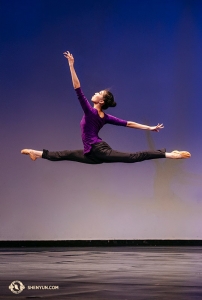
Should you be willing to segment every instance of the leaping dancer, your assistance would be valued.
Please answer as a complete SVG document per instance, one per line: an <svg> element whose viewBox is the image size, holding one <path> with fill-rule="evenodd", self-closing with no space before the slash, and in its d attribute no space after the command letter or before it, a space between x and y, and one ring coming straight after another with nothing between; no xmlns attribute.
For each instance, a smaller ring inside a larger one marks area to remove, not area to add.
<svg viewBox="0 0 202 300"><path fill-rule="evenodd" d="M81 89L79 80L74 68L74 56L68 51L62 53L68 61L74 88L81 106L84 112L84 114L80 124L81 129L81 133L84 149L80 150L51 151L45 150L41 151L30 149L24 149L20 152L29 156L34 162L38 157L52 161L59 161L66 160L89 164L114 163L114 162L133 163L153 159L161 158L180 159L188 158L192 155L188 152L175 150L169 153L164 149L152 151L146 151L129 153L125 153L113 150L111 147L98 136L100 130L106 123L115 125L138 129L148 130L158 132L164 128L163 124L159 124L155 126L149 126L130 121L126 121L115 117L104 112L108 107L115 107L116 105L113 95L109 90L102 90L94 94L91 99L93 103L93 108L90 104L88 100L84 95Z"/></svg>

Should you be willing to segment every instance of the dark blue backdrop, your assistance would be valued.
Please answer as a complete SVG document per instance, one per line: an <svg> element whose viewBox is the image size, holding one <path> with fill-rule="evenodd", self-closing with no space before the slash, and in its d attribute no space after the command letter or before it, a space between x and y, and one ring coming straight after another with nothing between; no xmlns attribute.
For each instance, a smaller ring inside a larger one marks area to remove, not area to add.
<svg viewBox="0 0 202 300"><path fill-rule="evenodd" d="M1 144L0 193L0 239L115 239L202 238L202 223L201 219L202 205L202 178L200 150L202 146L201 131L201 107L202 79L201 72L202 58L201 54L202 44L202 2L195 0L107 0L97 1L93 0L59 1L42 0L28 1L23 0L15 1L0 1L1 46L0 51L0 123ZM166 147L168 151L176 149L189 151L193 154L191 160L181 161L164 160L144 162L132 165L118 164L91 166L70 162L57 163L40 160L34 162L19 153L22 148L32 148L40 150L44 148L55 150L82 148L79 124L82 114L72 86L68 65L62 54L67 49L75 56L75 66L85 94L90 99L94 92L110 87L115 96L118 106L108 112L121 118L151 125L163 122L166 128L158 134L106 125L99 135L114 148L124 151L136 151L152 148Z"/></svg>

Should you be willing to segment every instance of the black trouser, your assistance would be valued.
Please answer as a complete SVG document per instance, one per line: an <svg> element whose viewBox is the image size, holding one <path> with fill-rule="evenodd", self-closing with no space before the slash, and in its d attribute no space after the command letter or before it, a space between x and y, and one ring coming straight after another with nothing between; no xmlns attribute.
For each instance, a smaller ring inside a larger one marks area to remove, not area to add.
<svg viewBox="0 0 202 300"><path fill-rule="evenodd" d="M65 160L74 161L82 163L91 164L112 163L114 162L133 163L142 161L147 160L161 158L165 158L165 149L158 150L152 151L145 151L133 153L125 153L116 151L111 148L106 142L103 141L92 145L92 149L91 149L90 153L84 154L82 150L69 150L50 152L44 149L43 151L42 158L53 161L60 161Z"/></svg>

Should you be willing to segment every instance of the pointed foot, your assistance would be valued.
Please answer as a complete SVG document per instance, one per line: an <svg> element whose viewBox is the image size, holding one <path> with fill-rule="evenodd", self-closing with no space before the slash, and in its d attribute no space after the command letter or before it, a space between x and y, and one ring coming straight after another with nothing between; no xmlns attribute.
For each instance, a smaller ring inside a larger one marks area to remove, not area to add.
<svg viewBox="0 0 202 300"><path fill-rule="evenodd" d="M172 152L172 153L174 157L172 158L180 159L184 159L192 157L191 156L191 154L190 153L186 151L181 151L175 150L173 151Z"/></svg>
<svg viewBox="0 0 202 300"><path fill-rule="evenodd" d="M21 149L21 154L29 155L32 160L35 161L37 159L37 155L33 152L35 151L31 149L23 149L22 151Z"/></svg>

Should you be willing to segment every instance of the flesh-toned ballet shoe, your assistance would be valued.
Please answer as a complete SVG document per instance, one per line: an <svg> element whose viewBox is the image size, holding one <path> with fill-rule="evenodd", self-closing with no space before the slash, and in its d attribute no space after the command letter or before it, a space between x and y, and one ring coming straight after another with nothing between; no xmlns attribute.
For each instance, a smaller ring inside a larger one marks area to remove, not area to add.
<svg viewBox="0 0 202 300"><path fill-rule="evenodd" d="M32 160L35 161L37 158L36 154L32 151L34 150L28 149L23 149L22 151L21 149L21 154L29 155Z"/></svg>
<svg viewBox="0 0 202 300"><path fill-rule="evenodd" d="M171 151L176 154L176 157L174 158L179 159L184 159L192 157L191 156L191 154L190 153L186 151L182 151L174 150L175 151Z"/></svg>

